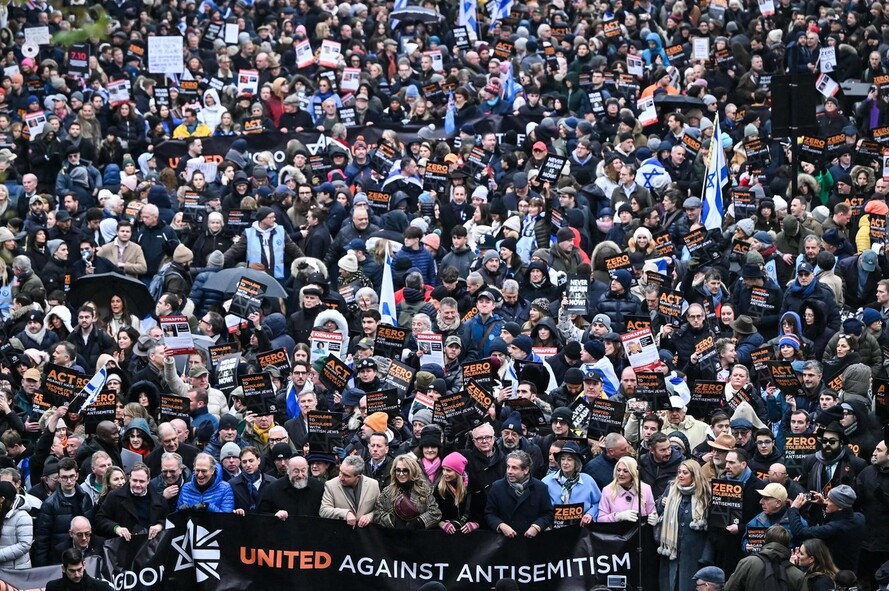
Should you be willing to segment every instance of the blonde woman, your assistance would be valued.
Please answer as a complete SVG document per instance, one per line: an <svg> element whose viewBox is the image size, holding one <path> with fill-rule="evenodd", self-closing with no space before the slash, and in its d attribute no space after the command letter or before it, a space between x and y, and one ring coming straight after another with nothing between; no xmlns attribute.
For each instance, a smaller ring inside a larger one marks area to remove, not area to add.
<svg viewBox="0 0 889 591"><path fill-rule="evenodd" d="M625 456L616 462L613 474L613 481L603 488L599 505L598 522L639 521L639 476L638 465L635 459L629 456ZM658 516L651 488L647 483L641 483L643 520L656 523Z"/></svg>
<svg viewBox="0 0 889 591"><path fill-rule="evenodd" d="M434 497L432 485L428 482L421 468L412 455L404 454L395 458L392 464L390 484L382 489L374 511L374 521L384 527L396 529L427 529L437 526L441 520L442 514Z"/></svg>
<svg viewBox="0 0 889 591"><path fill-rule="evenodd" d="M693 460L686 460L680 464L675 478L658 504L661 509L661 528L658 552L661 556L660 577L659 588L663 591L694 591L695 584L692 578L699 567L698 560L703 554L707 538L707 516L711 495L709 483L704 476L698 463Z"/></svg>

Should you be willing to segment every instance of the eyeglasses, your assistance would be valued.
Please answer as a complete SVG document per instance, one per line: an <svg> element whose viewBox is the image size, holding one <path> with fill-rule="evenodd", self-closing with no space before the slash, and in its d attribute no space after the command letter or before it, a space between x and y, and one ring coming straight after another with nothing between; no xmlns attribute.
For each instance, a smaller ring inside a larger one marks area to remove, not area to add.
<svg viewBox="0 0 889 591"><path fill-rule="evenodd" d="M59 475L59 479L64 481L75 480L77 479L77 474L73 474L71 475Z"/></svg>
<svg viewBox="0 0 889 591"><path fill-rule="evenodd" d="M476 441L490 441L494 440L494 436L480 436L473 439Z"/></svg>
<svg viewBox="0 0 889 591"><path fill-rule="evenodd" d="M835 445L839 444L840 440L839 439L829 438L823 438L820 440L822 444L827 445Z"/></svg>
<svg viewBox="0 0 889 591"><path fill-rule="evenodd" d="M555 418L551 420L551 423L563 424L567 424L567 421L563 419L559 418ZM593 381L591 380L584 380L587 381Z"/></svg>
<svg viewBox="0 0 889 591"><path fill-rule="evenodd" d="M271 437L267 440L271 443L277 443L286 441L287 439L286 437L274 438Z"/></svg>
<svg viewBox="0 0 889 591"><path fill-rule="evenodd" d="M397 474L409 474L410 470L406 468L395 468L394 471Z"/></svg>
<svg viewBox="0 0 889 591"><path fill-rule="evenodd" d="M203 323L209 325L210 325L210 322L209 322L203 318L202 317L199 321L199 323Z"/></svg>
<svg viewBox="0 0 889 591"><path fill-rule="evenodd" d="M757 441L756 444L758 446L766 446L771 444L772 443L771 440L764 440L760 441Z"/></svg>
<svg viewBox="0 0 889 591"><path fill-rule="evenodd" d="M298 370L294 370L293 369L292 374L297 375L305 375L309 372L305 371Z"/></svg>

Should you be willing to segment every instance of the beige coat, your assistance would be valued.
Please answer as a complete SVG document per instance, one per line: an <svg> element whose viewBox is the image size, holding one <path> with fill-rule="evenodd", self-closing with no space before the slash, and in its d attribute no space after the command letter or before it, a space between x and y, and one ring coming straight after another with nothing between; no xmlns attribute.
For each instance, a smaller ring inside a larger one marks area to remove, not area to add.
<svg viewBox="0 0 889 591"><path fill-rule="evenodd" d="M124 249L123 258L118 256L119 250L115 240L99 248L96 254L109 260L117 267L121 261L123 264L123 270L125 274L136 277L147 272L147 264L141 246L131 241L127 243Z"/></svg>
<svg viewBox="0 0 889 591"><path fill-rule="evenodd" d="M372 518L375 505L380 493L379 485L377 480L361 475L361 489L359 497L358 508L354 507L339 478L331 479L326 482L320 509L320 517L330 519L338 519L345 520L350 511L357 517L368 515Z"/></svg>

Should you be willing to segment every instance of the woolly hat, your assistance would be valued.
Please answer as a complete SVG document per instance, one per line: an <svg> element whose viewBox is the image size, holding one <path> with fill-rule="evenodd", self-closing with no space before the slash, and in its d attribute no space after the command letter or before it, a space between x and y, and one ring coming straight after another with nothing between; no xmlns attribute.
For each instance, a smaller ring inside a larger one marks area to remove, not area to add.
<svg viewBox="0 0 889 591"><path fill-rule="evenodd" d="M237 429L239 422L238 418L233 415L226 413L219 419L219 429Z"/></svg>
<svg viewBox="0 0 889 591"><path fill-rule="evenodd" d="M522 429L521 416L519 412L515 411L516 412L511 413L505 422L501 425L501 431L508 429L516 432L521 434L523 431Z"/></svg>
<svg viewBox="0 0 889 591"><path fill-rule="evenodd" d="M464 456L458 452L451 452L442 462L442 467L452 470L463 477L468 461L465 456Z"/></svg>
<svg viewBox="0 0 889 591"><path fill-rule="evenodd" d="M792 334L786 334L781 336L779 340L779 347L787 345L792 347L797 350L801 349L800 348L800 340L796 335Z"/></svg>
<svg viewBox="0 0 889 591"><path fill-rule="evenodd" d="M757 231L753 236L757 241L763 244L770 245L774 244L774 239L770 233L765 231Z"/></svg>
<svg viewBox="0 0 889 591"><path fill-rule="evenodd" d="M754 235L755 227L753 220L749 218L740 220L736 224L736 228L742 230L747 237Z"/></svg>
<svg viewBox="0 0 889 591"><path fill-rule="evenodd" d="M605 350L604 343L599 340L591 340L584 343L584 348L590 356L597 360L602 359L605 355Z"/></svg>
<svg viewBox="0 0 889 591"><path fill-rule="evenodd" d="M207 258L207 267L217 268L221 269L224 264L224 256L222 252L218 250L214 250Z"/></svg>
<svg viewBox="0 0 889 591"><path fill-rule="evenodd" d="M882 320L881 314L876 310L872 308L864 308L862 315L862 320L865 326L869 326L875 322Z"/></svg>
<svg viewBox="0 0 889 591"><path fill-rule="evenodd" d="M436 376L429 372L421 370L415 375L414 384L415 390L421 392L425 392L429 389Z"/></svg>
<svg viewBox="0 0 889 591"><path fill-rule="evenodd" d="M59 239L55 239L47 242L47 247L51 255L55 255L55 254L58 249L64 242L63 240Z"/></svg>
<svg viewBox="0 0 889 591"><path fill-rule="evenodd" d="M857 498L855 490L848 485L843 484L836 487L832 488L828 494L829 499L842 509L851 508L854 504Z"/></svg>
<svg viewBox="0 0 889 591"><path fill-rule="evenodd" d="M353 253L348 253L340 258L338 262L338 267L343 270L350 273L355 273L359 270L359 266L357 258Z"/></svg>
<svg viewBox="0 0 889 591"><path fill-rule="evenodd" d="M632 277L630 272L625 269L619 269L614 272L614 280L618 281L626 292L631 288Z"/></svg>
<svg viewBox="0 0 889 591"><path fill-rule="evenodd" d="M174 252L173 257L174 262L181 264L188 264L192 262L194 258L193 252L187 247L180 243L176 248Z"/></svg>
<svg viewBox="0 0 889 591"><path fill-rule="evenodd" d="M384 432L387 430L388 420L388 415L384 412L377 412L367 416L364 420L364 424L370 427L375 432Z"/></svg>
<svg viewBox="0 0 889 591"><path fill-rule="evenodd" d="M532 353L532 341L530 336L522 334L515 338L513 340L511 344L523 351L529 355Z"/></svg>
<svg viewBox="0 0 889 591"><path fill-rule="evenodd" d="M419 422L425 426L432 424L433 416L432 411L426 408L422 408L414 413L412 418L412 422L415 423Z"/></svg>
<svg viewBox="0 0 889 591"><path fill-rule="evenodd" d="M222 446L220 453L220 461L233 457L239 457L240 451L240 447L236 443L232 442L228 442Z"/></svg>

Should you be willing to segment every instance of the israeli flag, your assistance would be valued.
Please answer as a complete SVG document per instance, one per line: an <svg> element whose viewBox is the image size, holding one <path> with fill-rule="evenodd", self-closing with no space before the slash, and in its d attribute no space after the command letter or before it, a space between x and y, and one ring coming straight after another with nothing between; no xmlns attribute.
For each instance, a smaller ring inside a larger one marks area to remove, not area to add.
<svg viewBox="0 0 889 591"><path fill-rule="evenodd" d="M83 389L82 393L85 393L87 397L81 408L81 410L93 404L107 381L107 369L103 366L90 380Z"/></svg>
<svg viewBox="0 0 889 591"><path fill-rule="evenodd" d="M456 111L454 96L452 90L449 94L449 98L444 123L444 127L445 131L448 136L452 135L456 130L456 123L455 119Z"/></svg>
<svg viewBox="0 0 889 591"><path fill-rule="evenodd" d="M379 310L382 322L394 326L398 327L393 279L392 276L392 260L387 250L385 263L383 270L383 279L381 289L379 305Z"/></svg>
<svg viewBox="0 0 889 591"><path fill-rule="evenodd" d="M503 94L503 98L506 102L511 104L522 89L521 85L515 79L512 60L508 62L508 68L506 73L501 75Z"/></svg>
<svg viewBox="0 0 889 591"><path fill-rule="evenodd" d="M408 0L395 0L393 7L393 12L401 9L407 8L408 4ZM393 30L397 28L400 21L397 19L391 19L390 26Z"/></svg>
<svg viewBox="0 0 889 591"><path fill-rule="evenodd" d="M671 178L657 157L651 157L642 162L637 172L635 180L637 184L640 184L650 191L661 189L666 186L671 182Z"/></svg>
<svg viewBox="0 0 889 591"><path fill-rule="evenodd" d="M709 230L722 228L723 218L723 188L728 182L728 175L724 152L719 139L721 135L718 117L715 123L714 134L710 144L709 159L703 199L702 221L705 227Z"/></svg>
<svg viewBox="0 0 889 591"><path fill-rule="evenodd" d="M488 32L493 31L499 19L506 17L510 14L513 0L493 0L494 4L493 11L491 15L491 24Z"/></svg>
<svg viewBox="0 0 889 591"><path fill-rule="evenodd" d="M460 7L457 25L460 26L466 26L473 38L478 38L477 9L477 0L460 0Z"/></svg>

